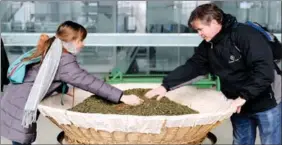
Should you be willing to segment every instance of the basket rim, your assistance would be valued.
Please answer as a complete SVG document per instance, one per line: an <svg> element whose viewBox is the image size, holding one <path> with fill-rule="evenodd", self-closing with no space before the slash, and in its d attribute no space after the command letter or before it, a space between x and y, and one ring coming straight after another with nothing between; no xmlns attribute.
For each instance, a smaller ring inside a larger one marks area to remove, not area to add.
<svg viewBox="0 0 282 145"><path fill-rule="evenodd" d="M127 116L128 117L143 118L157 118L162 117L166 119L166 118L171 119L169 118L174 118L174 119L179 117L198 116L220 116L229 114L233 114L234 110L233 112L234 109L230 108L227 110L222 111L220 112L202 113L193 114L175 115L155 115L147 116L137 115L133 115L127 114L129 115L123 114L112 114L94 113L86 113L71 111L66 109L56 108L41 104L39 104L38 108L47 108L49 109L61 111L65 111L65 113L79 114L90 115L96 115L108 117L123 117Z"/></svg>
<svg viewBox="0 0 282 145"><path fill-rule="evenodd" d="M84 113L69 111L65 109L59 108L55 108L48 106L40 105L38 109L39 109L43 116L53 118L59 124L74 124L74 126L79 127L88 128L92 128L93 125L95 129L107 131L113 132L111 131L115 130L120 131L120 128L108 128L102 125L102 126L96 123L90 125L88 121L92 122L91 120L101 121L101 119L105 121L112 121L117 119L120 120L128 119L131 121L137 120L141 122L146 122L151 121L155 122L156 121L162 124L167 128L171 128L175 127L179 128L186 127L201 126L205 125L214 124L217 122L221 122L229 118L233 113L229 109L222 112L210 113L180 115L170 116L140 116L134 115L112 114L108 114L88 113ZM161 128L157 127L160 125L154 124L157 125L155 131L145 129L140 132L145 133L151 133L155 134L155 133L159 134L161 132ZM80 122L77 118L83 118L89 120ZM128 132L135 132L137 128L131 128ZM56 113L61 114L62 118L57 116ZM54 113L55 116L51 115ZM176 122L180 122L176 124Z"/></svg>
<svg viewBox="0 0 282 145"><path fill-rule="evenodd" d="M179 115L149 115L147 116L143 115L139 115L121 114L112 114L94 113L84 113L73 111L67 110L70 108L66 109L52 107L48 105L42 104L44 103L39 103L37 108L44 107L42 106L47 107L53 109L62 111L66 111L66 113L76 113L88 115L96 115L111 116L122 116L139 117L145 118L160 117L165 117L169 118L171 117L176 118L174 117L192 116L217 116L226 115L231 113L233 114L236 110L236 108L228 107L228 109L218 111L214 112L204 112L187 114ZM151 86L147 87L141 87L142 88L152 88L152 86L158 86L161 84L159 83L145 83L143 84L132 82L128 83L121 83L113 84L114 86L116 85L120 85L125 86L123 85L130 86L131 89L132 88L141 88L139 87L141 86L135 87L131 87L133 85L142 85L147 84ZM194 88L193 86L181 86L184 87L189 87ZM88 92L82 89L78 88L76 88L80 90L81 91L83 91ZM207 89L210 90L215 91L217 90L211 89ZM121 88L121 90L125 90L123 89ZM92 93L91 93L91 94L95 95Z"/></svg>

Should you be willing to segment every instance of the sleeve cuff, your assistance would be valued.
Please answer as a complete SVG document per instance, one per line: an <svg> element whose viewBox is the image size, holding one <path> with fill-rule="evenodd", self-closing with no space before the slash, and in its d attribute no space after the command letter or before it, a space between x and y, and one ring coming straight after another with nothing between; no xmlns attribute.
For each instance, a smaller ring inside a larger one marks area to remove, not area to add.
<svg viewBox="0 0 282 145"><path fill-rule="evenodd" d="M240 98L241 97L246 100L246 101L250 99L250 95L249 94L245 92L241 92L240 94Z"/></svg>
<svg viewBox="0 0 282 145"><path fill-rule="evenodd" d="M120 101L122 96L123 96L123 93L122 91L118 99L117 103L118 103L122 102Z"/></svg>
<svg viewBox="0 0 282 145"><path fill-rule="evenodd" d="M166 89L167 93L170 89L168 85L166 84L165 84L160 85L162 86Z"/></svg>

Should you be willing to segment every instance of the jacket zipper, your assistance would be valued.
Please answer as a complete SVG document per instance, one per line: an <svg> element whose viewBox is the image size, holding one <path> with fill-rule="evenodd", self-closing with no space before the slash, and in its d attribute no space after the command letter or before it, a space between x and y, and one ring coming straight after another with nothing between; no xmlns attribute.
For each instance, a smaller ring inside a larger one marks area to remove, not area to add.
<svg viewBox="0 0 282 145"><path fill-rule="evenodd" d="M270 98L273 99L272 93L270 91L269 95L270 93Z"/></svg>
<svg viewBox="0 0 282 145"><path fill-rule="evenodd" d="M211 46L210 48L215 50L217 56L218 54L220 56L222 54L220 54L218 49L214 49L214 44L212 42L208 42L212 45Z"/></svg>
<svg viewBox="0 0 282 145"><path fill-rule="evenodd" d="M211 47L209 48L213 49L213 43L212 42L208 42L211 44Z"/></svg>

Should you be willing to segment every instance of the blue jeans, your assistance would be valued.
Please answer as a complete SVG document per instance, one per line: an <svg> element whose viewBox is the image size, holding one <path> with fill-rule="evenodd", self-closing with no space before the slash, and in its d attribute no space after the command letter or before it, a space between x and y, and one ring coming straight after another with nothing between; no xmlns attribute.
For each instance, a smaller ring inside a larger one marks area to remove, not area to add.
<svg viewBox="0 0 282 145"><path fill-rule="evenodd" d="M231 115L231 120L233 128L233 144L248 145L253 145L255 144L256 136L256 129L258 126L261 142L261 144L270 144L272 145L281 144L281 103L280 103L275 107L266 111L248 115L236 114Z"/></svg>

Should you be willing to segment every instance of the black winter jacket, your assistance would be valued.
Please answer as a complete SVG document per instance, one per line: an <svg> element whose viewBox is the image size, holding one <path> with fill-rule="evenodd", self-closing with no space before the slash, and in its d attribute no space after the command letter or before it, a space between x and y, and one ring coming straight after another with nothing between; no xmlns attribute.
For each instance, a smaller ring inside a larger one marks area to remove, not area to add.
<svg viewBox="0 0 282 145"><path fill-rule="evenodd" d="M192 57L183 65L177 68L164 78L162 85L168 90L178 85L188 81L198 76L210 73L219 76L221 84L221 90L226 97L230 99L234 99L240 96L241 97L247 100L241 111L243 113L254 113L267 110L276 106L276 101L271 86L274 79L274 73L273 58L270 46L268 44L267 40L255 29L249 26L239 23L235 30L234 26L237 22L236 18L228 14L224 14L224 17L221 31L209 42L202 41ZM238 47L237 49L233 43L234 41ZM232 41L231 38L231 31L232 33Z"/></svg>

